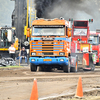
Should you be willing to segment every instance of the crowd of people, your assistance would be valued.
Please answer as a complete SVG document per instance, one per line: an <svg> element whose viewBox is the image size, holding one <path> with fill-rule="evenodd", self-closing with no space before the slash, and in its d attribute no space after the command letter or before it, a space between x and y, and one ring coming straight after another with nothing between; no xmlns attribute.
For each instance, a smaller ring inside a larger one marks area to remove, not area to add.
<svg viewBox="0 0 100 100"><path fill-rule="evenodd" d="M20 59L20 63L22 63L22 59L25 59L25 63L27 63L27 50L26 52L25 47L22 47L21 51L20 51L18 59ZM11 43L11 45L8 50L9 50L10 57L14 59L15 61L16 50L13 43L12 45Z"/></svg>

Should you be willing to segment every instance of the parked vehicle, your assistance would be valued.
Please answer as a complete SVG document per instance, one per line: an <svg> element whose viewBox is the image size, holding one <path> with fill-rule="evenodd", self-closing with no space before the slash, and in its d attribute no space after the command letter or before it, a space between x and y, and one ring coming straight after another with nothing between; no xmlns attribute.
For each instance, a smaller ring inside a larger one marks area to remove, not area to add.
<svg viewBox="0 0 100 100"><path fill-rule="evenodd" d="M89 32L90 34L89 25L89 21L87 20L75 20L73 21L72 30L72 34L71 41L72 39L71 46L71 54L73 55L77 55L78 57L78 64L80 64L79 66L85 70L94 70L95 68L95 64L94 66L95 61L94 63L95 59L95 56L92 52L92 46L89 42L88 44Z"/></svg>

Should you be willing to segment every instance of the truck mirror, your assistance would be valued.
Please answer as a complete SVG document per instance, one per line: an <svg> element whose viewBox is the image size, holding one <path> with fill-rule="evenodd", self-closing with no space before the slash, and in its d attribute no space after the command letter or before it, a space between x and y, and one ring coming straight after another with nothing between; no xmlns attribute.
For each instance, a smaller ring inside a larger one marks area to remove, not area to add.
<svg viewBox="0 0 100 100"><path fill-rule="evenodd" d="M27 37L30 37L30 28L27 28Z"/></svg>
<svg viewBox="0 0 100 100"><path fill-rule="evenodd" d="M67 36L70 37L71 37L71 28L67 28Z"/></svg>

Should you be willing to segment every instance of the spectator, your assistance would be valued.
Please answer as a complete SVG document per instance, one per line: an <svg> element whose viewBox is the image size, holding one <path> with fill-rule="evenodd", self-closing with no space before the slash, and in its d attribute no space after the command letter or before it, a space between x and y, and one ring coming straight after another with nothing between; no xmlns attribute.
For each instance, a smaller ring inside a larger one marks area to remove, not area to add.
<svg viewBox="0 0 100 100"><path fill-rule="evenodd" d="M21 54L19 55L20 57L20 63L22 63L22 58L25 58L25 63L27 63L27 53L25 49L25 47L23 47L21 51Z"/></svg>
<svg viewBox="0 0 100 100"><path fill-rule="evenodd" d="M14 44L11 44L11 45L8 50L9 50L10 57L14 59L15 61L15 54L16 48L15 50Z"/></svg>

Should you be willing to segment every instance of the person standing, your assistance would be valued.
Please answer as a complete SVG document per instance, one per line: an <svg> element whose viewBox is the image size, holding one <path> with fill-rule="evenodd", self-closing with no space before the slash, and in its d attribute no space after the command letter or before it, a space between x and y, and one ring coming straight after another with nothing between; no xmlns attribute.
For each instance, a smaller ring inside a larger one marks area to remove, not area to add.
<svg viewBox="0 0 100 100"><path fill-rule="evenodd" d="M11 44L11 45L8 50L9 50L10 57L14 59L15 61L15 54L16 48L15 50L14 44Z"/></svg>
<svg viewBox="0 0 100 100"><path fill-rule="evenodd" d="M22 63L22 58L26 59L25 60L25 63L27 63L27 50L26 52L25 47L22 47L21 53L20 56L20 63Z"/></svg>

